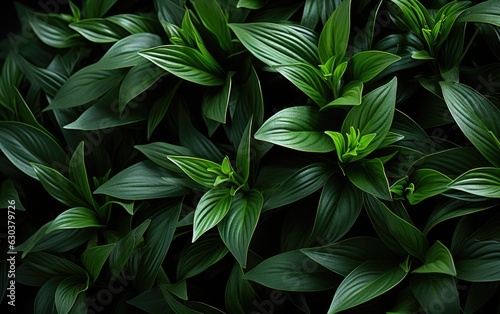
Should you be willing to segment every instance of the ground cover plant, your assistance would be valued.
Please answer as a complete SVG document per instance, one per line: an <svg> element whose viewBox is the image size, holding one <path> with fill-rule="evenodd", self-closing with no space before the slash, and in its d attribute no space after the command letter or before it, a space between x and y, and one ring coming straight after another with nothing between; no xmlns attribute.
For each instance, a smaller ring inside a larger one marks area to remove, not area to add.
<svg viewBox="0 0 500 314"><path fill-rule="evenodd" d="M15 5L20 28L1 42L0 113L0 206L4 208L1 275L2 300L8 310L48 313L500 313L500 1L336 0L153 0L97 0L75 1L43 0L31 5Z"/></svg>

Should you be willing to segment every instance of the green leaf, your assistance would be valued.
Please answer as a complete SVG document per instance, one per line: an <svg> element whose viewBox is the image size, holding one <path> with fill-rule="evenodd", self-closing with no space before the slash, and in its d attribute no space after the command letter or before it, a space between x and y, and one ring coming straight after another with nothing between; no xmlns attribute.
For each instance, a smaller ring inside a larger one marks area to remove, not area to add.
<svg viewBox="0 0 500 314"><path fill-rule="evenodd" d="M133 146L145 155L149 159L156 164L168 170L178 172L182 172L177 165L170 161L167 156L169 155L178 156L193 156L193 153L189 149L185 147L162 142L155 142L147 144Z"/></svg>
<svg viewBox="0 0 500 314"><path fill-rule="evenodd" d="M171 294L164 285L160 285L160 290L167 305L169 310L168 312L178 314L202 314L202 312L199 312L191 309L186 306L182 303L181 303L176 299Z"/></svg>
<svg viewBox="0 0 500 314"><path fill-rule="evenodd" d="M317 109L307 106L301 106L287 108L280 111L267 120L255 134L255 139L268 142L296 150L310 152L331 152L335 147L330 138L325 134L321 127L327 127L327 122L326 117L322 116Z"/></svg>
<svg viewBox="0 0 500 314"><path fill-rule="evenodd" d="M141 253L141 257L136 276L142 279L136 283L136 288L140 291L145 291L152 288L164 261L175 233L181 210L181 202L177 201L163 206L158 206L158 209L146 217L152 221L144 234L144 242L146 247Z"/></svg>
<svg viewBox="0 0 500 314"><path fill-rule="evenodd" d="M303 63L309 64L314 66L319 64L318 53L318 49L316 43L310 39L311 31L300 27L282 24L260 22L258 23L251 23L239 24L231 23L229 25L240 41L255 57L269 66Z"/></svg>
<svg viewBox="0 0 500 314"><path fill-rule="evenodd" d="M349 61L349 65L348 70L351 76L354 80L358 80L365 83L371 80L379 74L386 68L392 64L400 60L401 57L387 52L379 51L366 51L360 52L354 55Z"/></svg>
<svg viewBox="0 0 500 314"><path fill-rule="evenodd" d="M168 87L167 91L159 98L154 102L148 117L147 134L147 139L150 139L154 131L158 126L165 116L171 104L173 99L176 94L178 89L182 82L180 79L177 84Z"/></svg>
<svg viewBox="0 0 500 314"><path fill-rule="evenodd" d="M125 74L122 70L96 70L92 71L86 68L84 68L72 75L64 84L54 98L50 105L43 110L50 110L77 107L88 103L102 96L119 84L122 80Z"/></svg>
<svg viewBox="0 0 500 314"><path fill-rule="evenodd" d="M355 80L350 82L344 86L341 91L341 95L321 108L321 110L332 107L337 106L359 106L362 102L362 95L364 84L360 81Z"/></svg>
<svg viewBox="0 0 500 314"><path fill-rule="evenodd" d="M469 170L451 182L447 187L450 188L480 196L491 198L500 198L500 168L486 167Z"/></svg>
<svg viewBox="0 0 500 314"><path fill-rule="evenodd" d="M176 165L187 175L193 180L204 187L213 188L216 180L221 170L221 166L214 162L200 158L185 156L170 156L170 155L166 157ZM209 171L210 168L213 171Z"/></svg>
<svg viewBox="0 0 500 314"><path fill-rule="evenodd" d="M435 60L436 58L432 56L425 50L415 51L411 56L412 58L418 60Z"/></svg>
<svg viewBox="0 0 500 314"><path fill-rule="evenodd" d="M148 228L152 220L147 219L139 225L139 226L132 230L120 240L116 242L114 247L112 251L109 256L109 262L111 274L115 278L119 276L122 270L129 260L139 244L143 240L142 237L145 232Z"/></svg>
<svg viewBox="0 0 500 314"><path fill-rule="evenodd" d="M382 221L382 225L374 225L376 231L385 243L387 240L387 232L393 238L388 240L394 242L394 239L410 254L424 260L428 248L428 244L427 240L420 230L419 230L412 224L393 213L386 205L374 197L367 194L365 194L365 207L372 223L372 224L377 221Z"/></svg>
<svg viewBox="0 0 500 314"><path fill-rule="evenodd" d="M197 205L195 212L193 224L193 233L192 242L195 242L200 236L220 222L226 215L231 207L232 197L228 188L222 188L214 188L205 193Z"/></svg>
<svg viewBox="0 0 500 314"><path fill-rule="evenodd" d="M234 74L234 72L230 72L227 76L224 85L217 87L213 89L207 89L204 94L203 98L202 107L202 111L205 117L211 119L220 123L226 123L227 110L229 105L231 95L232 85L232 77Z"/></svg>
<svg viewBox="0 0 500 314"><path fill-rule="evenodd" d="M464 246L462 250L455 255L455 264L457 272L457 278L472 282L491 282L500 280L500 267L498 267L498 262L500 259L500 241L491 240L489 241L470 241Z"/></svg>
<svg viewBox="0 0 500 314"><path fill-rule="evenodd" d="M309 195L321 188L329 177L330 173L326 165L322 163L314 163L295 172L278 186L264 204L264 210L268 210L286 205L292 203Z"/></svg>
<svg viewBox="0 0 500 314"><path fill-rule="evenodd" d="M494 200L487 202L470 202L459 200L450 200L446 202L437 206L430 215L423 230L424 234L426 234L434 227L438 224L445 221L450 219L475 213L481 211L486 210L492 207L496 204Z"/></svg>
<svg viewBox="0 0 500 314"><path fill-rule="evenodd" d="M490 131L498 137L500 137L500 126L497 121L500 121L500 110L487 99L476 91L468 86L459 83L445 82L440 82L445 102L453 117L464 134L481 153L495 166L500 167L500 150L491 137Z"/></svg>
<svg viewBox="0 0 500 314"><path fill-rule="evenodd" d="M424 261L424 265L420 266L413 270L413 273L438 273L456 276L456 272L455 267L452 256L450 252L447 247L443 245L440 241L436 241L436 242L427 252Z"/></svg>
<svg viewBox="0 0 500 314"><path fill-rule="evenodd" d="M246 268L247 262L247 257L249 245L258 222L263 203L263 198L261 193L255 190L252 190L246 193L240 192L236 194L232 201L229 211L222 221L218 225L221 238L243 269Z"/></svg>
<svg viewBox="0 0 500 314"><path fill-rule="evenodd" d="M222 68L218 65L216 61L210 58L193 48L185 46L169 45L165 45L141 51L138 54L145 58L167 71L185 80L193 82L201 85L212 86L223 85L225 81L223 78L225 77Z"/></svg>
<svg viewBox="0 0 500 314"><path fill-rule="evenodd" d="M101 17L105 15L112 7L117 1L118 0L86 0L84 8L83 6L84 14L85 16L90 17Z"/></svg>
<svg viewBox="0 0 500 314"><path fill-rule="evenodd" d="M229 313L247 313L251 311L254 307L252 303L256 298L255 292L248 281L241 278L244 274L241 267L238 263L235 263L232 268L231 272L228 279L225 291L225 302L226 308Z"/></svg>
<svg viewBox="0 0 500 314"><path fill-rule="evenodd" d="M341 283L337 289L329 309L327 313L336 313L364 303L384 293L393 288L405 278L408 272L408 260L402 265L392 265L389 263L382 264L378 261L366 261L351 272Z"/></svg>
<svg viewBox="0 0 500 314"><path fill-rule="evenodd" d="M96 194L106 194L118 198L128 200L138 200L180 196L184 195L186 191L181 184L182 180L174 177L172 173L156 165L149 161L143 161L127 168L114 176L93 192ZM165 177L170 179L168 181L163 179Z"/></svg>
<svg viewBox="0 0 500 314"><path fill-rule="evenodd" d="M410 182L412 182L414 186L414 191L408 194L407 195L410 204L414 205L430 197L440 194L448 189L447 185L451 182L451 179L443 174L435 170L422 168L417 170L411 175Z"/></svg>
<svg viewBox="0 0 500 314"><path fill-rule="evenodd" d="M106 18L106 20L110 21L126 30L131 34L148 33L155 33L159 25L158 21L149 17L133 14L117 14L119 15L114 15Z"/></svg>
<svg viewBox="0 0 500 314"><path fill-rule="evenodd" d="M177 279L180 280L192 277L202 272L212 265L216 263L227 254L228 250L218 236L208 235L203 237L196 242L188 245L185 250L182 251L177 268Z"/></svg>
<svg viewBox="0 0 500 314"><path fill-rule="evenodd" d="M231 52L233 44L232 43L230 30L227 23L227 17L219 5L216 0L196 1L191 1L200 19L203 24L211 33L217 37L220 46L223 50L227 52Z"/></svg>
<svg viewBox="0 0 500 314"><path fill-rule="evenodd" d="M498 286L494 283L473 283L468 291L466 305L465 303L464 314L470 314L477 313L495 294L498 290Z"/></svg>
<svg viewBox="0 0 500 314"><path fill-rule="evenodd" d="M53 197L62 203L68 206L75 207L86 205L92 208L93 204L86 201L87 200L78 186L65 177L59 172L49 167L39 164L31 163L32 166L38 179L46 191Z"/></svg>
<svg viewBox="0 0 500 314"><path fill-rule="evenodd" d="M377 260L382 264L391 259L398 258L395 254L388 249L380 239L367 237L356 237L347 239L339 242L318 247L302 249L300 251L322 266L344 277L350 273L356 268L368 260Z"/></svg>
<svg viewBox="0 0 500 314"><path fill-rule="evenodd" d="M91 18L78 21L69 24L69 27L77 32L88 40L92 42L99 43L114 43L130 34L121 27L110 21L104 19L98 18Z"/></svg>
<svg viewBox="0 0 500 314"><path fill-rule="evenodd" d="M81 258L82 263L92 277L94 283L97 279L101 271L111 252L113 251L116 244L114 243L104 245L91 247L85 250L82 255Z"/></svg>
<svg viewBox="0 0 500 314"><path fill-rule="evenodd" d="M243 133L242 137L238 146L236 158L237 169L237 173L243 177L243 182L247 183L250 173L251 157L251 146L252 124L252 119L250 119Z"/></svg>
<svg viewBox="0 0 500 314"><path fill-rule="evenodd" d="M414 276L410 279L410 289L426 313L435 313L440 312L444 313L457 314L462 312L460 310L459 293L456 286L455 280L452 276L423 274L422 275Z"/></svg>
<svg viewBox="0 0 500 314"><path fill-rule="evenodd" d="M44 252L32 252L25 256L23 260L23 264L25 263L27 267L28 267L38 273L46 275L50 277L59 276L87 276L87 272L79 266L68 259Z"/></svg>
<svg viewBox="0 0 500 314"><path fill-rule="evenodd" d="M260 9L268 3L268 0L239 0L237 4L237 8L244 8L254 10Z"/></svg>
<svg viewBox="0 0 500 314"><path fill-rule="evenodd" d="M330 243L334 242L338 240L347 233L356 221L361 210L363 201L361 191L348 181L338 171L332 174L324 186L320 197L315 220L312 234L311 235L311 240L319 242Z"/></svg>
<svg viewBox="0 0 500 314"><path fill-rule="evenodd" d="M104 225L100 222L97 214L93 211L83 207L75 207L67 210L60 214L55 218L45 233L49 233L56 230L69 229L76 229L94 227L103 227Z"/></svg>
<svg viewBox="0 0 500 314"><path fill-rule="evenodd" d="M72 182L77 186L79 190L81 195L84 196L89 204L95 204L95 201L93 200L92 193L89 182L86 169L85 162L85 157L84 142L82 141L74 151L69 163L69 177Z"/></svg>
<svg viewBox="0 0 500 314"><path fill-rule="evenodd" d="M297 63L293 64L282 64L273 66L277 71L303 92L321 107L325 106L331 97L330 89L327 84L323 79L320 71L312 65L305 63Z"/></svg>
<svg viewBox="0 0 500 314"><path fill-rule="evenodd" d="M273 289L287 291L319 291L329 289L337 285L338 281L335 276L328 270L319 265L300 252L299 250L295 250L279 254L268 258L245 274L242 278L245 280L250 280Z"/></svg>
<svg viewBox="0 0 500 314"><path fill-rule="evenodd" d="M500 27L500 22L498 18L500 14L500 4L495 0L489 0L477 4L467 9L464 13L460 15L458 21L461 22L467 22L488 23Z"/></svg>
<svg viewBox="0 0 500 314"><path fill-rule="evenodd" d="M14 184L14 181L10 179L5 179L0 186L0 209L7 208L10 206L10 202L14 201L15 205L15 209L21 211L25 211L25 209L22 204L20 200L19 194Z"/></svg>
<svg viewBox="0 0 500 314"><path fill-rule="evenodd" d="M394 115L396 99L397 79L395 78L386 84L374 90L363 97L361 105L352 108L345 119L342 126L342 134L349 133L351 127L360 130L361 136L369 134L376 134L376 136L366 148L352 159L355 160L360 159L369 154L381 144L389 131Z"/></svg>
<svg viewBox="0 0 500 314"><path fill-rule="evenodd" d="M335 56L337 62L334 63L338 64L343 61L348 44L351 24L350 23L350 11L351 0L344 0L334 11L325 24L321 33L318 46L320 60L322 64L325 64L330 57Z"/></svg>
<svg viewBox="0 0 500 314"><path fill-rule="evenodd" d="M125 76L120 86L119 99L119 107L120 113L123 113L125 107L129 102L152 86L163 76L167 74L164 70L151 63L146 60L144 60L133 67Z"/></svg>
<svg viewBox="0 0 500 314"><path fill-rule="evenodd" d="M348 165L346 169L346 173L348 178L355 186L363 191L375 196L384 200L392 200L392 198L387 177L384 170L384 166L381 160L377 158L373 159L362 159Z"/></svg>
<svg viewBox="0 0 500 314"><path fill-rule="evenodd" d="M68 22L62 15L54 14L31 13L28 16L29 25L37 37L46 45L56 48L69 48L75 46L78 42L79 34L74 32L68 25Z"/></svg>
<svg viewBox="0 0 500 314"><path fill-rule="evenodd" d="M23 123L15 122L0 121L0 149L11 162L19 169L26 174L33 178L37 178L36 174L30 163L35 162L47 166L61 167L60 166L66 167L66 155L60 146L52 137L32 126Z"/></svg>
<svg viewBox="0 0 500 314"><path fill-rule="evenodd" d="M55 293L58 286L61 281L61 277L52 277L47 280L40 289L36 295L34 303L34 308L33 306L34 313L52 313L57 312L55 305L54 300Z"/></svg>

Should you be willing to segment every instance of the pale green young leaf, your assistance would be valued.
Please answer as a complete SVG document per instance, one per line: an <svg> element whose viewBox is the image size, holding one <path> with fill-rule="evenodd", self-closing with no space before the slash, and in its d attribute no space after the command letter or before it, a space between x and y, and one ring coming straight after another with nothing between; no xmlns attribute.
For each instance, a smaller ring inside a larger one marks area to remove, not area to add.
<svg viewBox="0 0 500 314"><path fill-rule="evenodd" d="M199 202L195 210L193 225L193 231L192 242L195 242L199 237L219 223L227 214L230 210L233 197L230 192L231 189L219 187L218 188L214 188L205 193Z"/></svg>

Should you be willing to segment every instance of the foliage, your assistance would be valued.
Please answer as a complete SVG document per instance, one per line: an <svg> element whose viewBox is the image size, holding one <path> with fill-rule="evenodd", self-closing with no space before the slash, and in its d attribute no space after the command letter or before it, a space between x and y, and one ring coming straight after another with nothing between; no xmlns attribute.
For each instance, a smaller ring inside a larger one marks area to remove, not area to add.
<svg viewBox="0 0 500 314"><path fill-rule="evenodd" d="M50 6L16 6L23 32L11 34L1 43L0 110L0 203L3 209L15 202L18 293L31 288L38 294L31 300L18 294L18 301L35 313L85 313L89 310L122 313L360 313L474 313L499 308L500 276L500 76L500 1L471 1L368 0L302 1L231 0L149 1L84 0ZM0 277L3 290L9 285L7 276ZM7 244L2 240L2 252L8 252Z"/></svg>

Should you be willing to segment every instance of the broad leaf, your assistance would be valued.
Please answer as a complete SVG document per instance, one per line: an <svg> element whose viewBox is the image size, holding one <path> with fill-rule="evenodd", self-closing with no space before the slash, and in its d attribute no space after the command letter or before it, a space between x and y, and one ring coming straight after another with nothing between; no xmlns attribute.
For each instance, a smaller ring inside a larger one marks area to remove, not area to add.
<svg viewBox="0 0 500 314"><path fill-rule="evenodd" d="M234 72L230 72L227 76L224 85L212 89L206 90L203 98L202 107L202 111L205 117L211 119L220 123L226 123L227 111L229 104L231 95L233 78Z"/></svg>
<svg viewBox="0 0 500 314"><path fill-rule="evenodd" d="M407 197L410 204L414 205L428 198L439 194L447 190L449 188L447 186L451 179L443 174L435 170L422 168L414 172L411 176L410 182L414 185L414 190L411 191L411 193L407 193Z"/></svg>
<svg viewBox="0 0 500 314"><path fill-rule="evenodd" d="M391 259L397 258L397 256L387 248L381 240L377 238L361 237L347 239L336 243L318 247L302 249L300 251L322 266L344 277L350 273L356 268L368 260L378 260L382 264Z"/></svg>
<svg viewBox="0 0 500 314"><path fill-rule="evenodd" d="M64 279L60 282L55 292L55 306L57 310L57 313L66 314L70 312L78 297L83 291L87 290L88 286L88 282L85 277L77 276L73 276Z"/></svg>
<svg viewBox="0 0 500 314"><path fill-rule="evenodd" d="M200 236L220 222L226 215L231 207L232 197L228 188L217 187L219 188L214 188L205 193L199 202L196 208L194 217L192 242L195 242Z"/></svg>
<svg viewBox="0 0 500 314"><path fill-rule="evenodd" d="M323 127L327 128L327 123L326 118L321 115L317 109L307 106L301 106L287 108L280 111L267 120L255 134L255 138L259 140L268 142L300 151L313 152L329 152L335 149L333 142L324 132Z"/></svg>
<svg viewBox="0 0 500 314"><path fill-rule="evenodd" d="M105 15L112 7L117 1L118 0L86 0L84 8L83 6L84 14L85 15L89 17L101 17Z"/></svg>
<svg viewBox="0 0 500 314"><path fill-rule="evenodd" d="M324 65L330 57L335 56L337 64L343 61L348 44L351 24L350 23L350 11L351 0L344 0L334 11L325 24L320 36L318 46L320 62Z"/></svg>
<svg viewBox="0 0 500 314"><path fill-rule="evenodd" d="M38 163L47 166L62 167L66 167L66 155L62 149L56 141L45 133L34 127L23 123L2 121L0 124L0 149L11 162L18 168L26 174L33 178L37 178L36 174L30 163Z"/></svg>
<svg viewBox="0 0 500 314"><path fill-rule="evenodd" d="M58 276L87 276L87 272L82 268L76 264L69 260L55 255L44 252L32 252L24 257L23 262L31 269L37 272L51 277Z"/></svg>
<svg viewBox="0 0 500 314"><path fill-rule="evenodd" d="M194 157L178 156L167 156L168 159L179 167L186 174L193 180L203 186L210 188L214 187L218 174L221 170L221 166L218 164L211 161L199 158Z"/></svg>
<svg viewBox="0 0 500 314"><path fill-rule="evenodd" d="M439 311L445 313L456 314L461 313L460 309L459 294L454 278L452 276L428 274L422 274L417 276L413 276L410 280L410 289L426 313L434 313Z"/></svg>
<svg viewBox="0 0 500 314"><path fill-rule="evenodd" d="M156 165L149 161L143 161L121 171L94 191L95 194L104 194L127 200L135 200L159 198L178 196L184 195L186 191L181 184L183 181L174 177L172 173ZM170 180L163 180L164 177Z"/></svg>
<svg viewBox="0 0 500 314"><path fill-rule="evenodd" d="M461 14L458 20L461 22L467 22L488 23L500 27L500 22L498 18L500 14L500 5L497 1L493 0L489 0L477 4L471 7Z"/></svg>
<svg viewBox="0 0 500 314"><path fill-rule="evenodd" d="M193 48L185 46L170 45L166 45L153 48L139 52L140 55L167 71L185 80L193 82L201 85L212 86L223 85L225 76L221 68L216 61L210 58Z"/></svg>
<svg viewBox="0 0 500 314"><path fill-rule="evenodd" d="M420 230L419 230L412 224L393 213L386 205L374 197L367 194L365 194L365 207L375 229L384 242L390 241L389 244L395 240L410 254L424 260L428 245L427 240ZM392 249L394 247L388 246Z"/></svg>
<svg viewBox="0 0 500 314"><path fill-rule="evenodd" d="M329 271L310 259L298 250L283 253L273 256L265 260L244 275L242 279L253 281L272 289L288 291L319 291L329 289L337 285L338 281L335 276Z"/></svg>
<svg viewBox="0 0 500 314"><path fill-rule="evenodd" d="M41 41L47 45L56 48L69 48L75 46L78 42L79 34L73 31L68 25L68 23L61 15L53 14L32 13L28 15L29 23L32 30Z"/></svg>
<svg viewBox="0 0 500 314"><path fill-rule="evenodd" d="M86 19L74 22L68 25L71 28L80 34L88 40L92 42L99 43L107 43L116 42L130 34L127 31L115 24L110 21L103 19L94 18L92 19Z"/></svg>
<svg viewBox="0 0 500 314"><path fill-rule="evenodd" d="M211 33L217 37L220 47L227 52L231 52L232 48L231 34L228 25L227 17L219 5L216 0L208 0L204 1L191 1L200 19L203 24Z"/></svg>
<svg viewBox="0 0 500 314"><path fill-rule="evenodd" d="M93 279L94 283L97 279L102 269L109 256L113 250L116 244L114 243L104 245L91 247L85 250L82 255L81 258L82 263L85 267Z"/></svg>
<svg viewBox="0 0 500 314"><path fill-rule="evenodd" d="M356 268L343 280L337 289L329 309L327 313L336 313L364 303L386 292L394 287L406 277L409 269L408 260L402 264L396 266L389 263L382 264L378 261L367 261Z"/></svg>
<svg viewBox="0 0 500 314"><path fill-rule="evenodd" d="M49 233L56 230L69 229L76 229L94 227L101 227L105 226L99 221L99 218L95 212L86 208L82 207L75 207L67 210L60 214L55 218L45 233Z"/></svg>
<svg viewBox="0 0 500 314"><path fill-rule="evenodd" d="M192 277L202 272L212 265L216 263L228 253L228 250L218 236L208 235L203 237L194 243L189 243L186 249L182 251L177 268L177 279L180 280Z"/></svg>
<svg viewBox="0 0 500 314"><path fill-rule="evenodd" d="M235 263L233 267L229 276L225 291L225 304L228 312L233 313L247 313L251 311L254 307L252 303L256 298L255 292L248 281L241 278L244 274L239 264Z"/></svg>
<svg viewBox="0 0 500 314"><path fill-rule="evenodd" d="M500 126L497 121L500 121L500 110L487 99L476 91L468 86L459 83L445 82L440 82L445 102L453 117L464 134L481 153L495 166L500 167L500 149L497 144L493 141L489 132L491 131L495 136L500 137Z"/></svg>
<svg viewBox="0 0 500 314"><path fill-rule="evenodd" d="M369 81L382 72L386 68L392 64L400 60L402 58L393 54L381 51L364 51L356 54L349 60L348 72L354 80L358 80L364 83Z"/></svg>
<svg viewBox="0 0 500 314"><path fill-rule="evenodd" d="M454 262L450 252L447 247L443 245L440 241L436 241L436 242L427 252L424 260L424 264L413 270L413 273L438 273L456 276L456 272Z"/></svg>
<svg viewBox="0 0 500 314"><path fill-rule="evenodd" d="M237 193L233 199L228 213L222 221L218 225L221 238L233 255L238 261L242 268L246 268L248 251L251 239L257 225L263 204L263 198L261 193L255 190L252 190L246 193L242 192Z"/></svg>
<svg viewBox="0 0 500 314"><path fill-rule="evenodd" d="M312 241L328 243L335 242L347 233L356 221L361 210L363 201L361 191L348 181L338 171L332 174L324 186L319 202L313 230L311 237Z"/></svg>
<svg viewBox="0 0 500 314"><path fill-rule="evenodd" d="M389 189L389 185L382 161L376 158L374 159L362 159L347 166L346 171L347 176L354 185L361 190L384 200L393 200Z"/></svg>
<svg viewBox="0 0 500 314"><path fill-rule="evenodd" d="M309 32L305 29L301 29L284 24L265 23L261 22L260 23L228 24L241 42L255 57L269 66L303 63L309 64L314 66L319 64L317 44L301 32Z"/></svg>
<svg viewBox="0 0 500 314"><path fill-rule="evenodd" d="M492 241L469 241L464 247L462 251L455 254L455 262L457 273L457 278L468 281L475 282L491 282L500 280L500 267L498 267L498 262L500 259L500 245L499 241L490 240Z"/></svg>
<svg viewBox="0 0 500 314"><path fill-rule="evenodd" d="M480 196L491 198L500 198L500 168L485 167L483 168L478 168L470 170L458 177L449 184L448 188L454 189Z"/></svg>
<svg viewBox="0 0 500 314"><path fill-rule="evenodd" d="M133 146L140 151L149 159L156 164L168 170L182 173L182 170L174 163L169 160L167 156L169 155L174 156L193 156L193 153L189 149L185 147L162 142L155 142L143 145L139 145Z"/></svg>

